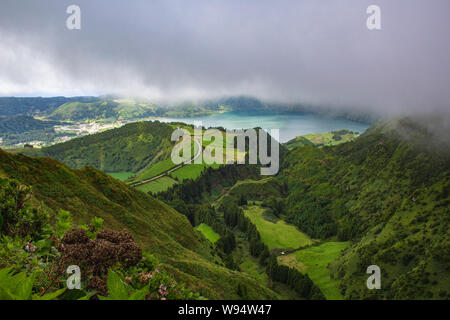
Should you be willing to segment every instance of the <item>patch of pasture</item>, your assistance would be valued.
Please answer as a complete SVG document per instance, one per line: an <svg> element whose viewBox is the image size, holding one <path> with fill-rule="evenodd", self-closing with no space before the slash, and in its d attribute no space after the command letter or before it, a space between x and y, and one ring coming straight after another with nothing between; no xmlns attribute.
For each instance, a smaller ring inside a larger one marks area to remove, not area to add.
<svg viewBox="0 0 450 320"><path fill-rule="evenodd" d="M107 174L116 179L121 180L119 181L124 181L134 176L134 173L132 172L104 172Z"/></svg>
<svg viewBox="0 0 450 320"><path fill-rule="evenodd" d="M169 188L175 184L176 184L176 181L169 177L165 176L153 181L136 187L139 190L147 193L149 192L156 193L167 190Z"/></svg>
<svg viewBox="0 0 450 320"><path fill-rule="evenodd" d="M194 229L196 229L202 233L211 243L215 243L216 241L220 239L220 235L215 232L210 226L204 223L201 224Z"/></svg>
<svg viewBox="0 0 450 320"><path fill-rule="evenodd" d="M307 273L312 280L321 290L327 299L334 300L343 299L339 289L339 281L336 279L331 279L330 272L327 265L339 257L341 251L349 246L349 242L326 242L319 245L306 248L285 256L278 257L279 262L292 267L295 267L302 272Z"/></svg>
<svg viewBox="0 0 450 320"><path fill-rule="evenodd" d="M309 236L303 233L294 226L289 224L282 220L279 220L275 223L268 221L262 216L265 209L258 206L247 206L244 213L256 226L261 236L263 242L268 246L270 250L277 248L282 249L287 249L289 248L294 249L310 245L314 242Z"/></svg>

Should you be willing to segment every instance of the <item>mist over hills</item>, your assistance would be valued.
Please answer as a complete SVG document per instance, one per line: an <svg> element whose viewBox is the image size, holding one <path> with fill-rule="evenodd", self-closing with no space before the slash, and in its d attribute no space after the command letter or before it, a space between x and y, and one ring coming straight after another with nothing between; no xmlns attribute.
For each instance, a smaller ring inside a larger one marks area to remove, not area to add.
<svg viewBox="0 0 450 320"><path fill-rule="evenodd" d="M0 115L36 115L53 120L68 121L135 119L157 116L184 117L219 112L224 108L230 110L251 111L255 110L277 112L303 112L323 114L338 117L345 117L351 120L366 122L373 122L383 115L373 111L359 111L352 107L338 109L330 107L297 103L271 102L248 96L233 96L210 99L184 100L174 103L170 103L166 101L154 101L143 99L122 98L109 95L96 97L74 97L68 98L62 97L34 98L0 97Z"/></svg>

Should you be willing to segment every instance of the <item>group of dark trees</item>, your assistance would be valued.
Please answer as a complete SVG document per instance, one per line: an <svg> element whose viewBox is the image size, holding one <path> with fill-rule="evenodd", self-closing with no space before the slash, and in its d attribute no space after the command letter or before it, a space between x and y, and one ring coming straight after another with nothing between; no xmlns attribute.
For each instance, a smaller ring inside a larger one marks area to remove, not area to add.
<svg viewBox="0 0 450 320"><path fill-rule="evenodd" d="M234 234L227 226L216 212L215 208L208 204L187 204L179 198L170 203L173 208L187 217L191 224L194 227L204 223L208 225L217 233L222 237L215 243L215 246L218 254L222 259L227 267L231 269L236 269L238 268L231 255L232 251L236 248L236 240Z"/></svg>
<svg viewBox="0 0 450 320"><path fill-rule="evenodd" d="M288 214L287 221L295 225L310 236L314 238L320 238L322 239L334 236L338 233L338 226L331 216L327 206L330 202L330 200L323 197L313 196L310 195L305 192L305 194L297 193L301 198L294 202L290 201L292 205L288 204Z"/></svg>
<svg viewBox="0 0 450 320"><path fill-rule="evenodd" d="M285 205L284 204L284 200L281 198L277 198L272 196L263 200L262 204L261 204L263 207L270 208L275 216L278 217L283 213Z"/></svg>
<svg viewBox="0 0 450 320"><path fill-rule="evenodd" d="M171 202L177 199L180 199L187 204L197 204L202 202L204 194L210 194L214 188L222 188L234 185L237 181L252 178L259 178L259 172L255 166L247 165L227 165L217 168L208 167L197 180L186 180L181 184L177 184L165 191L157 194L157 197L166 202Z"/></svg>
<svg viewBox="0 0 450 320"><path fill-rule="evenodd" d="M315 300L321 300L325 299L325 298L318 287L314 285L314 284L307 274L303 274L297 270L297 269L282 265L279 265L277 259L275 255L270 255L267 266L266 271L271 279L288 285L291 289L295 290L300 296L306 299Z"/></svg>
<svg viewBox="0 0 450 320"><path fill-rule="evenodd" d="M251 221L250 219L245 216L242 210L238 205L235 200L231 197L225 197L222 202L219 210L223 211L223 215L225 224L231 228L237 228L245 234L246 234L249 245L250 254L255 257L258 258L261 265L266 265L266 261L269 255L269 250L267 246L262 242L260 235L255 225Z"/></svg>

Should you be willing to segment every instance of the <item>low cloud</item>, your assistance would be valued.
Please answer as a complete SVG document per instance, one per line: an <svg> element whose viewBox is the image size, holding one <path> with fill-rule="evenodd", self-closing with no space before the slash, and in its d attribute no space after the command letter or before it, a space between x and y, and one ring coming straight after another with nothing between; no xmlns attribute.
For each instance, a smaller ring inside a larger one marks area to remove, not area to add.
<svg viewBox="0 0 450 320"><path fill-rule="evenodd" d="M351 108L383 114L432 111L449 112L450 47L448 39L450 3L446 0L423 1L415 0L388 1L284 0L216 0L161 0L128 2L116 0L76 0L81 9L81 30L67 30L66 25L66 9L73 1L50 1L1 0L0 9L0 95L83 95L112 94L158 100L200 99L234 95L254 96L270 102L315 104L339 108ZM382 30L370 32L366 27L366 8L372 4L380 5Z"/></svg>

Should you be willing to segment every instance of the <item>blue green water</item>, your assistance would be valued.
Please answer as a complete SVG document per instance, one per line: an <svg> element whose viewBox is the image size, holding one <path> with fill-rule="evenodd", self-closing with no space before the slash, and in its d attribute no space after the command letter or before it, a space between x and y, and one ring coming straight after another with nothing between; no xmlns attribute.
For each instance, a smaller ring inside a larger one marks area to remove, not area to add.
<svg viewBox="0 0 450 320"><path fill-rule="evenodd" d="M284 143L298 136L313 133L323 133L343 129L347 129L361 133L368 128L370 124L350 120L340 117L339 118L309 113L275 113L267 111L231 111L225 113L187 118L161 118L157 120L165 122L182 122L190 124L201 121L201 125L205 127L223 127L226 129L244 129L260 127L266 130L275 129L280 129L280 142Z"/></svg>

